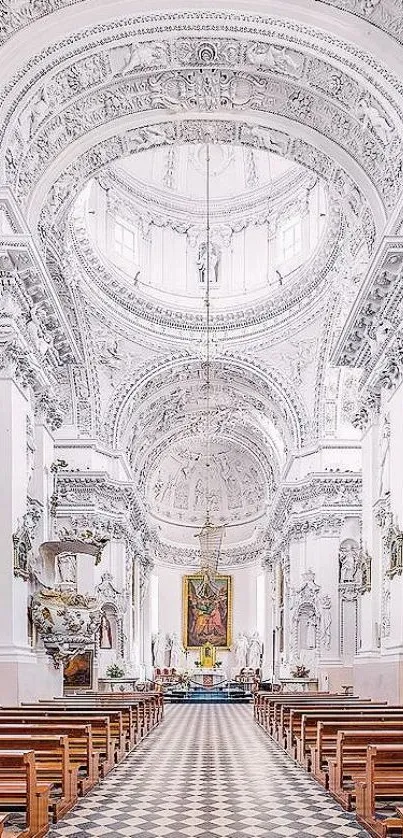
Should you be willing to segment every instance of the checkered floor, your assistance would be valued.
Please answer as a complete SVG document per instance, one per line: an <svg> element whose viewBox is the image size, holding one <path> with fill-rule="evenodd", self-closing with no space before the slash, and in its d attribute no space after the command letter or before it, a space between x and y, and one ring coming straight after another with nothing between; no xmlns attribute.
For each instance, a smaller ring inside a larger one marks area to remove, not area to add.
<svg viewBox="0 0 403 838"><path fill-rule="evenodd" d="M116 838L179 838L183 836L190 838L246 838L302 836L366 838L367 833L359 828L353 816L346 813L304 772L293 764L254 723L250 705L213 705L169 706L164 723L155 731L93 792L80 802L72 812L50 832L49 838L88 838L92 836L112 836Z"/></svg>

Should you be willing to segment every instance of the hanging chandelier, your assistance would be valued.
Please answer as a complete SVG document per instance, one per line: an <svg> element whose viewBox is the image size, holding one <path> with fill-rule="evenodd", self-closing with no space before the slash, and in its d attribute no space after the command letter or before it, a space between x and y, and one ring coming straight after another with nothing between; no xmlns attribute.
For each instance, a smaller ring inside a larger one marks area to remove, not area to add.
<svg viewBox="0 0 403 838"><path fill-rule="evenodd" d="M203 577L213 582L217 572L222 541L225 529L225 525L214 525L211 521L211 462L212 458L211 449L211 298L210 300L212 257L210 219L210 147L207 143L206 148L206 248L205 252L206 262L206 268L205 272L206 282L205 304L206 308L206 357L205 364L206 384L205 388L206 396L206 441L205 464L206 475L205 480L205 502L206 514L205 521L200 532L195 535L199 538L200 550L200 570Z"/></svg>

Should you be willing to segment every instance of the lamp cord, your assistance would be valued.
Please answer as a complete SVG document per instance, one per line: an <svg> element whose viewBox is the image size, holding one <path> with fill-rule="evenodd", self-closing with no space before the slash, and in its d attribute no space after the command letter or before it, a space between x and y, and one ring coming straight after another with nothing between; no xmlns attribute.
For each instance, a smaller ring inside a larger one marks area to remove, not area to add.
<svg viewBox="0 0 403 838"><path fill-rule="evenodd" d="M211 247L210 228L210 146L207 142L206 149L206 295L205 299L206 307L206 522L210 523L210 479L211 457L211 446L210 442L211 420L210 387L210 279L210 251Z"/></svg>

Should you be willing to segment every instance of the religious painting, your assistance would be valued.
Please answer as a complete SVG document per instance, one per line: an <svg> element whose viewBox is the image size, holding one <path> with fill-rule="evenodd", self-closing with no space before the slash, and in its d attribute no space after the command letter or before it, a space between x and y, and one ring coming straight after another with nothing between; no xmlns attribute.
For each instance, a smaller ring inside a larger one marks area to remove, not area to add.
<svg viewBox="0 0 403 838"><path fill-rule="evenodd" d="M231 646L232 617L232 580L230 576L218 575L213 580L200 574L186 575L183 579L183 644L186 649L197 649L209 643L218 648L227 649Z"/></svg>
<svg viewBox="0 0 403 838"><path fill-rule="evenodd" d="M87 650L82 652L74 654L64 665L64 689L92 689L93 669L93 654L92 650Z"/></svg>

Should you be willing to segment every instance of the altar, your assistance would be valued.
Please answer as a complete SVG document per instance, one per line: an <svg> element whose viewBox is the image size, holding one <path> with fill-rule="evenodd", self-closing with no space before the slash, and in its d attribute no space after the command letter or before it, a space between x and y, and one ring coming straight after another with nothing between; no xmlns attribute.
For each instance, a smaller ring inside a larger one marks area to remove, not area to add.
<svg viewBox="0 0 403 838"><path fill-rule="evenodd" d="M202 687L213 687L222 682L225 681L225 674L214 668L214 669L204 667L190 671L190 682Z"/></svg>

